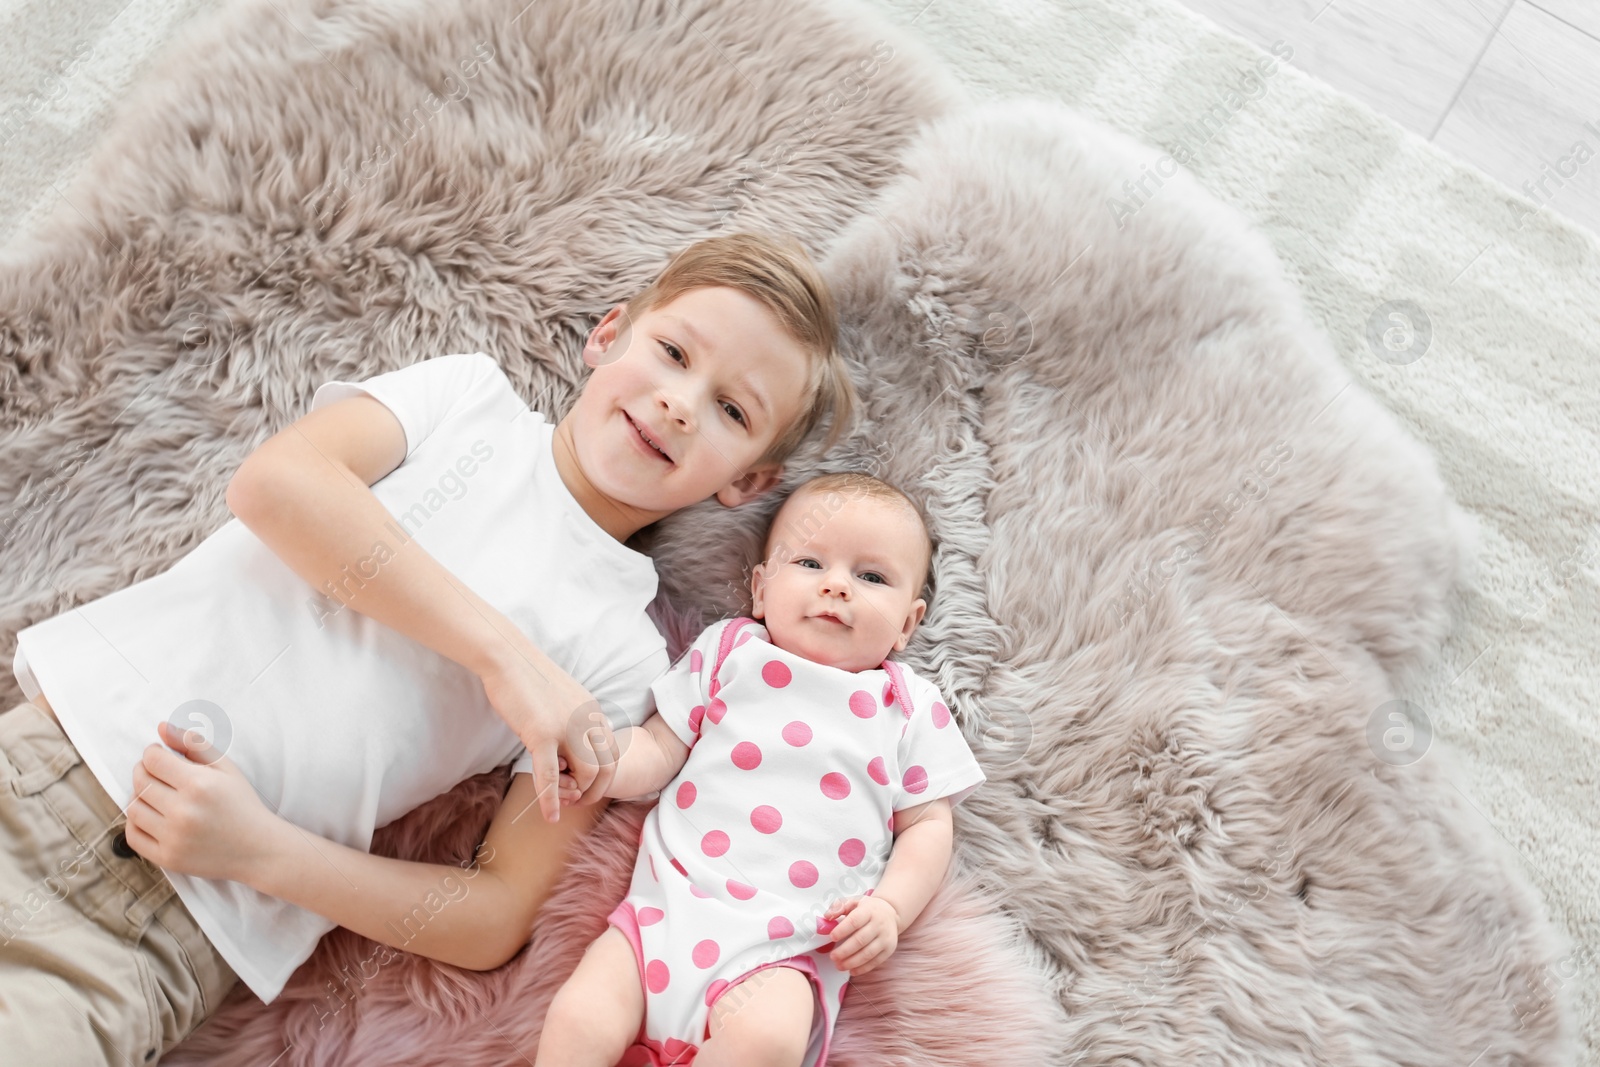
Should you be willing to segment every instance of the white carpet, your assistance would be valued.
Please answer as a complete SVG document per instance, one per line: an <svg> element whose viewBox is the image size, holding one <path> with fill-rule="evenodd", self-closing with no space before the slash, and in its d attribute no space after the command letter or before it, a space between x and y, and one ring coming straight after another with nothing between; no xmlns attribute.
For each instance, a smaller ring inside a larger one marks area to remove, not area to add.
<svg viewBox="0 0 1600 1067"><path fill-rule="evenodd" d="M1475 584L1456 599L1457 627L1440 660L1411 680L1404 695L1425 711L1436 733L1427 760L1452 749L1463 794L1484 814L1484 834L1498 834L1514 848L1572 942L1572 955L1549 976L1550 1001L1526 1004L1529 1013L1571 996L1592 1062L1600 1062L1600 986L1595 975L1600 936L1596 734L1594 649L1600 642L1600 508L1594 471L1600 467L1600 244L1592 234L1544 213L1518 219L1534 205L1385 119L1281 63L1259 90L1242 74L1261 54L1171 2L1083 2L1069 9L1010 0L869 2L926 39L979 96L1037 95L1064 101L1151 143L1151 167L1170 149L1209 190L1244 211L1271 241L1352 372L1436 453L1453 494L1478 521L1482 548ZM8 239L50 210L72 211L58 196L147 56L197 9L188 3L17 3L1 10L0 240ZM1412 337L1387 305L1408 300L1427 317L1426 348L1411 310Z"/></svg>

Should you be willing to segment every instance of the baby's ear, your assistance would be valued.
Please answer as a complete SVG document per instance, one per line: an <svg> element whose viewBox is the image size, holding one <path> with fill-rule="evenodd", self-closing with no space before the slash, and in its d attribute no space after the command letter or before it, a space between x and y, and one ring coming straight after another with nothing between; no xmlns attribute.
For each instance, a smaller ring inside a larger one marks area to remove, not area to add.
<svg viewBox="0 0 1600 1067"><path fill-rule="evenodd" d="M753 468L718 491L715 496L726 507L736 507L755 499L778 485L783 475L783 465L779 463L765 465Z"/></svg>

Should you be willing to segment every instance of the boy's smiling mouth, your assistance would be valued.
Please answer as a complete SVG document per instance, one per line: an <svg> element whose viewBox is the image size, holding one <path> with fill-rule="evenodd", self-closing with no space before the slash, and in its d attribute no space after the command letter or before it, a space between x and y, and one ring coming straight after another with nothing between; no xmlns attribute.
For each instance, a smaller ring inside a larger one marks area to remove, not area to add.
<svg viewBox="0 0 1600 1067"><path fill-rule="evenodd" d="M673 460L647 430L624 410L624 417L633 431L631 436L646 453L672 464Z"/></svg>

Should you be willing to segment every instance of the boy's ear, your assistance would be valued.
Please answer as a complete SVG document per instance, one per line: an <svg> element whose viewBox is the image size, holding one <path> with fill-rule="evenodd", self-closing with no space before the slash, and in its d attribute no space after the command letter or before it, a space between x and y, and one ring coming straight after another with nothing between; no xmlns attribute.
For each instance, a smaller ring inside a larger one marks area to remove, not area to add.
<svg viewBox="0 0 1600 1067"><path fill-rule="evenodd" d="M616 340L626 320L621 317L626 313L626 302L613 307L591 331L583 349L582 356L584 363L592 368L614 361L621 352L607 352Z"/></svg>
<svg viewBox="0 0 1600 1067"><path fill-rule="evenodd" d="M718 500L726 507L735 507L754 499L776 486L781 480L783 472L783 464L779 463L765 465L753 468L715 493Z"/></svg>

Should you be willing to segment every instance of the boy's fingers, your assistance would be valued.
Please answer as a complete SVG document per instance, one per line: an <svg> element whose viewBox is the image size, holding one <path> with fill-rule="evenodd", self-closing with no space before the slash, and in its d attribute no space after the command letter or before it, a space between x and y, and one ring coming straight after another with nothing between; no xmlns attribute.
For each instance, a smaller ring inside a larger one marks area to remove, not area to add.
<svg viewBox="0 0 1600 1067"><path fill-rule="evenodd" d="M547 822L558 822L561 807L558 789L557 753L555 743L550 741L541 746L537 753L532 753L533 770L537 797L541 812Z"/></svg>

